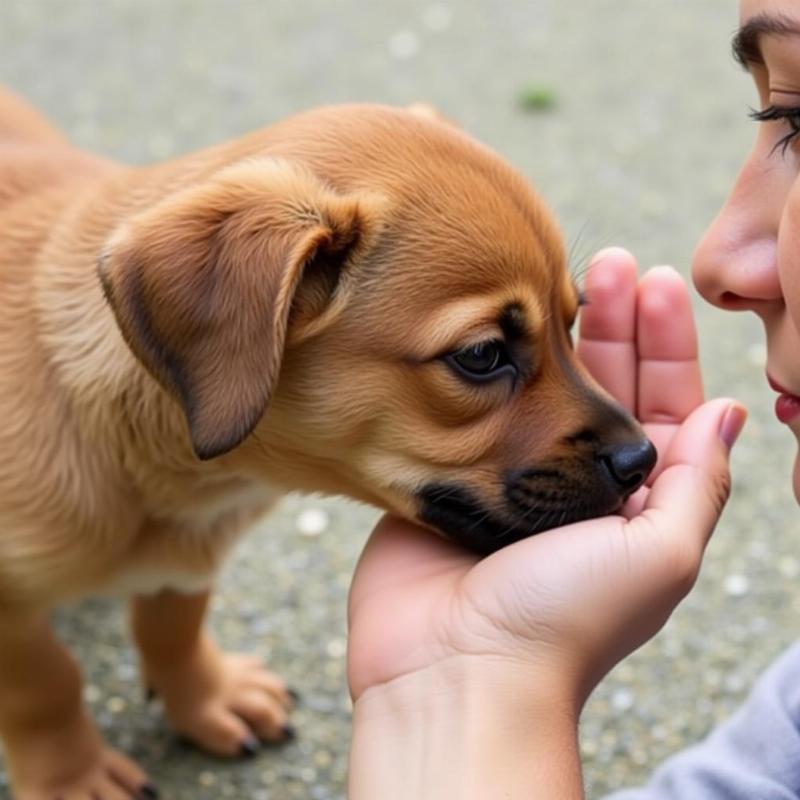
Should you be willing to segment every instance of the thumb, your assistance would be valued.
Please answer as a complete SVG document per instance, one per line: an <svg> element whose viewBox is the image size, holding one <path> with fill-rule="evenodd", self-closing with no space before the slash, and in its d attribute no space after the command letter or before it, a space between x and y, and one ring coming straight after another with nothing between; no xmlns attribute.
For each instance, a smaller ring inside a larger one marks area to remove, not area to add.
<svg viewBox="0 0 800 800"><path fill-rule="evenodd" d="M743 427L747 417L747 411L741 404L730 399L717 399L708 402L694 410L678 429L665 454L663 470L654 483L647 497L642 513L630 522L632 528L648 527L669 540L663 543L673 552L682 554L685 566L696 573L704 550L730 494L731 482L728 462L730 450Z"/></svg>

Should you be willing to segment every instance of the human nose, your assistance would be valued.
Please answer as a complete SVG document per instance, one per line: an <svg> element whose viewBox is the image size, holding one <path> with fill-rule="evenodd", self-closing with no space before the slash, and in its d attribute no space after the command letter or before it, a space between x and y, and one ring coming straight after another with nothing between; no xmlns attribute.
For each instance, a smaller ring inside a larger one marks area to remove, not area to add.
<svg viewBox="0 0 800 800"><path fill-rule="evenodd" d="M694 254L692 274L696 288L707 301L726 310L751 310L757 312L767 312L774 303L783 299L777 269L777 234L783 203L780 187L775 185L775 174L763 160L751 157L742 170L727 201L699 244Z"/></svg>

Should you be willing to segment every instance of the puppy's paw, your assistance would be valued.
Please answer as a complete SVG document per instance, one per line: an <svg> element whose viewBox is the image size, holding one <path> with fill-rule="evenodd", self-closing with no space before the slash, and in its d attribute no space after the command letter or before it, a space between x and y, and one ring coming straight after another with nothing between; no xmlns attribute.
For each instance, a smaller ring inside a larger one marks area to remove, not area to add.
<svg viewBox="0 0 800 800"><path fill-rule="evenodd" d="M19 779L14 782L16 800L99 800L156 800L160 794L144 773L135 763L117 751L107 747L101 747L93 757L87 758L85 753L74 752L69 748L63 749L57 759L51 756L46 760L39 760L35 772L24 769ZM10 765L12 776L18 773L16 760L12 755Z"/></svg>
<svg viewBox="0 0 800 800"><path fill-rule="evenodd" d="M249 655L223 653L210 638L203 638L189 658L159 670L147 667L145 676L149 685L163 701L167 717L177 732L212 754L231 757L255 755L261 742L282 742L294 738L294 730L288 719L292 704L292 697L282 680L265 669L259 658Z"/></svg>

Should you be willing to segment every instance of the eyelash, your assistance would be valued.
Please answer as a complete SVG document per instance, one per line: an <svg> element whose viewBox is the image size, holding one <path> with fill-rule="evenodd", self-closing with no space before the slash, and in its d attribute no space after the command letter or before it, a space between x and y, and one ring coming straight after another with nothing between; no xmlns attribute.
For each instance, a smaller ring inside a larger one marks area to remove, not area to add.
<svg viewBox="0 0 800 800"><path fill-rule="evenodd" d="M792 131L779 140L773 148L772 153L780 148L782 156L800 134L800 107L786 107L773 105L760 111L752 110L749 115L751 119L757 122L768 122L784 120L789 124Z"/></svg>

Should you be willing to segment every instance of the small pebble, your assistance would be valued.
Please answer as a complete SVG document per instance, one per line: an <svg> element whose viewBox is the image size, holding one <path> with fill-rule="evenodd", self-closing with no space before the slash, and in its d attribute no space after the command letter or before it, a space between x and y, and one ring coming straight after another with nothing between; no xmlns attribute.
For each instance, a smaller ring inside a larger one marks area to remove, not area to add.
<svg viewBox="0 0 800 800"><path fill-rule="evenodd" d="M345 639L334 639L329 642L326 648L327 654L332 658L340 658L345 655L347 646Z"/></svg>
<svg viewBox="0 0 800 800"><path fill-rule="evenodd" d="M611 698L611 706L617 711L623 712L631 709L635 703L635 699L633 693L626 689L619 689L614 692Z"/></svg>
<svg viewBox="0 0 800 800"><path fill-rule="evenodd" d="M329 766L332 762L332 758L330 752L325 750L321 750L316 752L314 757L314 761L317 766L324 768Z"/></svg>
<svg viewBox="0 0 800 800"><path fill-rule="evenodd" d="M585 757L592 757L596 755L598 751L597 745L595 741L591 740L586 740L581 743L581 751Z"/></svg>
<svg viewBox="0 0 800 800"><path fill-rule="evenodd" d="M305 509L297 515L295 522L295 526L300 533L305 536L317 536L324 532L329 527L330 521L328 513L321 509L312 509Z"/></svg>
<svg viewBox="0 0 800 800"><path fill-rule="evenodd" d="M724 589L727 594L734 597L740 597L746 595L750 589L750 581L746 576L734 574L726 577L724 581Z"/></svg>
<svg viewBox="0 0 800 800"><path fill-rule="evenodd" d="M127 663L122 663L117 668L116 672L117 676L120 680L127 681L135 680L138 674L138 670L133 664Z"/></svg>
<svg viewBox="0 0 800 800"><path fill-rule="evenodd" d="M101 693L98 687L92 684L87 684L83 690L85 701L90 704L100 701Z"/></svg>
<svg viewBox="0 0 800 800"><path fill-rule="evenodd" d="M126 709L127 705L126 701L120 697L115 696L108 699L106 703L106 709L113 714L117 714L121 713Z"/></svg>
<svg viewBox="0 0 800 800"><path fill-rule="evenodd" d="M416 56L420 48L419 37L414 31L408 30L401 30L392 35L389 41L389 49L391 54L398 60L407 60Z"/></svg>
<svg viewBox="0 0 800 800"><path fill-rule="evenodd" d="M202 771L198 777L198 783L202 786L206 787L210 787L215 785L217 781L216 776L212 772L206 771Z"/></svg>

